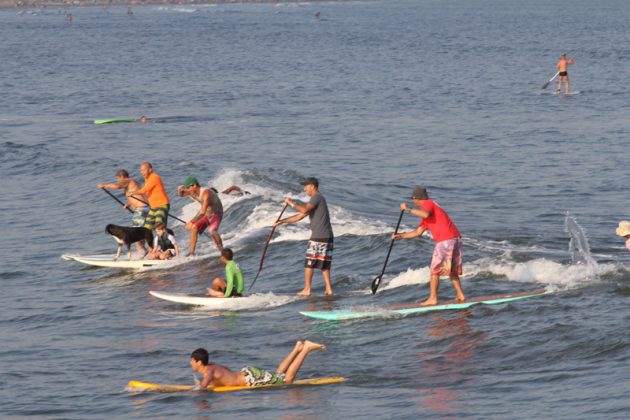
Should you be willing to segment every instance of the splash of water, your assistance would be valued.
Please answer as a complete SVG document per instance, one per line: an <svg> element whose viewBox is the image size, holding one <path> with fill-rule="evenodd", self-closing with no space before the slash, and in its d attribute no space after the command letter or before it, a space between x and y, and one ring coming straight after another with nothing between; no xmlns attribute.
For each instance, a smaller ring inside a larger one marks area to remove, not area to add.
<svg viewBox="0 0 630 420"><path fill-rule="evenodd" d="M589 243L583 228L578 224L574 216L573 216L567 211L565 218L565 230L569 235L570 239L569 244L569 252L571 253L573 264L580 266L584 266L586 270L589 279L598 279L598 264L591 255Z"/></svg>

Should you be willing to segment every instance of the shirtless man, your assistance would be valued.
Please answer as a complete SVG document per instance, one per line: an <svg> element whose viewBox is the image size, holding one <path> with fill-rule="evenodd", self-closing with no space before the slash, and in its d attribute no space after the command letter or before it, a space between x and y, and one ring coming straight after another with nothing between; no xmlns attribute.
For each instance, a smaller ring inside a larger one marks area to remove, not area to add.
<svg viewBox="0 0 630 420"><path fill-rule="evenodd" d="M570 90L569 89L569 78L567 70L567 66L574 64L574 59L566 57L566 53L562 53L560 58L555 68L559 71L559 76L557 88L557 92L560 92L563 80L565 81L565 93L569 94Z"/></svg>
<svg viewBox="0 0 630 420"><path fill-rule="evenodd" d="M199 385L199 389L205 389L209 387L234 386L247 386L252 387L275 384L279 385L292 384L302 364L309 353L315 350L326 350L326 346L306 340L304 341L297 341L292 351L285 357L277 368L275 372L271 372L252 366L243 367L240 371L235 372L223 366L209 362L209 355L206 349L200 348L194 351L191 355L191 366L194 371L203 375L203 379Z"/></svg>
<svg viewBox="0 0 630 420"><path fill-rule="evenodd" d="M223 248L222 240L218 232L218 229L221 223L223 214L223 208L222 203L217 193L212 188L202 188L196 178L192 176L188 176L185 180L184 185L178 186L178 194L180 197L187 196L200 203L201 207L197 215L192 218L186 225L186 229L190 231L190 245L189 256L195 255L196 245L199 233L203 233L208 227L208 233L213 239L219 251L222 252Z"/></svg>
<svg viewBox="0 0 630 420"><path fill-rule="evenodd" d="M148 214L149 208L146 204L147 199L144 194L137 196L139 199L129 196L140 189L140 184L134 179L130 178L128 172L123 169L116 171L116 177L119 182L113 183L99 183L96 187L104 189L123 189L125 194L127 197L127 203L122 207L129 208L133 211L132 220L133 226L140 227L144 224L144 220Z"/></svg>

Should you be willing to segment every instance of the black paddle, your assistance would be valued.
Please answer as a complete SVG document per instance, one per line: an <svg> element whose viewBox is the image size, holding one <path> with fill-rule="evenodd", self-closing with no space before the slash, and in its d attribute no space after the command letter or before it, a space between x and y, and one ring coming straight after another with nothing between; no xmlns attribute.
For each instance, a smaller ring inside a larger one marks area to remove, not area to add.
<svg viewBox="0 0 630 420"><path fill-rule="evenodd" d="M541 89L546 89L551 82L559 75L559 72L555 72L557 73L548 81L543 85Z"/></svg>
<svg viewBox="0 0 630 420"><path fill-rule="evenodd" d="M259 276L263 268L263 265L266 254L269 244L271 240L276 227L275 224L272 228L267 240L264 248L262 254L259 266L258 272L249 288L248 287L248 291L251 290L251 289ZM285 204L280 213L276 221L277 223L281 218L282 216L288 205L288 204L289 203Z"/></svg>
<svg viewBox="0 0 630 420"><path fill-rule="evenodd" d="M125 203L124 203L117 197L110 192L105 188L100 188L119 203L127 210L131 213L135 213L128 207L126 207Z"/></svg>
<svg viewBox="0 0 630 420"><path fill-rule="evenodd" d="M384 274L392 248L394 243L394 239L392 238L386 258L383 267L381 274L375 278L372 282L371 286L372 294L375 294L380 284L381 279ZM395 230L394 234L397 234L405 210L402 210L399 217Z"/></svg>

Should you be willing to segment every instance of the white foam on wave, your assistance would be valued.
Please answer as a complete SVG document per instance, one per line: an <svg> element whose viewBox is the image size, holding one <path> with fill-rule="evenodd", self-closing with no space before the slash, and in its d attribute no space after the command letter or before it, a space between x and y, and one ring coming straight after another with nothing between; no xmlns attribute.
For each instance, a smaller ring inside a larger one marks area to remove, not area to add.
<svg viewBox="0 0 630 420"><path fill-rule="evenodd" d="M260 293L249 295L245 298L241 299L232 299L230 303L230 308L223 311L258 310L259 310L277 307L293 302L302 298L295 295L276 295L271 292L267 293ZM195 307L195 311L209 311L214 310L201 306Z"/></svg>
<svg viewBox="0 0 630 420"><path fill-rule="evenodd" d="M171 7L161 6L156 8L156 10L161 11L169 12L182 13L193 13L197 11L197 9L195 8L181 7Z"/></svg>
<svg viewBox="0 0 630 420"><path fill-rule="evenodd" d="M246 195L226 194L220 194L225 214L232 207L246 200L261 199L260 203L254 208L243 223L230 231L223 230L222 235L224 241L246 238L263 230L267 232L276 220L284 205L283 198L289 196L303 202L308 202L308 197L304 194L296 196L288 192L256 184L245 182L244 178L245 172L234 169L224 169L214 178L207 181L206 185L211 186L221 191L235 184L251 194ZM343 208L329 203L329 208L333 229L335 236L350 235L363 236L381 234L391 229L387 224L358 216ZM310 230L307 217L297 224L283 225L277 228L273 242L294 241L300 241L307 240L310 236ZM200 204L192 201L184 205L178 217L184 220L188 220L196 214ZM282 217L288 217L296 212L288 207ZM178 222L172 225L177 226Z"/></svg>
<svg viewBox="0 0 630 420"><path fill-rule="evenodd" d="M469 278L483 276L485 272L490 275L503 277L507 281L519 283L538 283L545 286L550 290L565 290L583 287L599 281L598 277L609 273L614 273L618 271L618 267L613 264L598 264L597 269L598 278L593 276L592 268L581 264L566 265L544 258L536 259L524 262L519 262L490 258L484 258L473 262L464 263L462 280ZM393 277L382 289L386 290L408 285L427 284L430 279L429 267L422 267L417 269L410 269Z"/></svg>

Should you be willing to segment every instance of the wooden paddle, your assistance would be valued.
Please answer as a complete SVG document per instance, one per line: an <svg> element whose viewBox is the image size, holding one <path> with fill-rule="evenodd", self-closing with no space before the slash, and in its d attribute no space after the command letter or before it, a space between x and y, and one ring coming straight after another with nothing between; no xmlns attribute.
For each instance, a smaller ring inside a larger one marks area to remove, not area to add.
<svg viewBox="0 0 630 420"><path fill-rule="evenodd" d="M392 248L394 243L394 239L392 239L389 248L383 267L381 274L375 278L372 282L371 286L372 294L375 294L380 284L381 279L384 274ZM403 215L406 210L402 210L399 217L395 230L394 234L397 234Z"/></svg>
<svg viewBox="0 0 630 420"><path fill-rule="evenodd" d="M276 227L275 223L271 230L263 250L259 266L258 272L247 291L251 290L251 289L259 276L263 268L263 264L269 244L271 240ZM288 206L287 202L282 209L277 219L276 218L276 223L281 219L284 212Z"/></svg>

